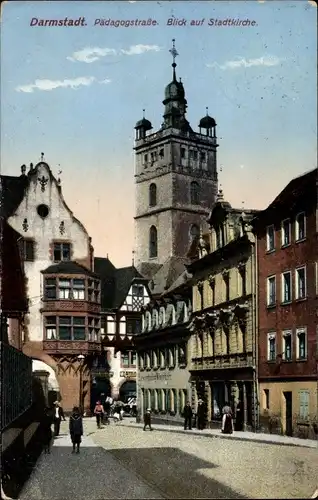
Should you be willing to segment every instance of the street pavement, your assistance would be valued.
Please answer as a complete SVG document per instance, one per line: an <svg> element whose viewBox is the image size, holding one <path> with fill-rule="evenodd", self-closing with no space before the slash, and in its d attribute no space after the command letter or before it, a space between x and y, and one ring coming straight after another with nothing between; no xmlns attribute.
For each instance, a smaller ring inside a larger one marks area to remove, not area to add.
<svg viewBox="0 0 318 500"><path fill-rule="evenodd" d="M237 439L235 435L219 439L220 433L214 435L194 430L188 431L170 426L154 426L154 431L143 431L142 424L136 424L134 420L128 418L98 430L94 419L84 419L84 437L80 455L72 455L69 437L65 435L55 440L51 455L42 455L34 472L19 498L27 500L48 499L95 498L99 499L120 498L132 499L137 498L159 499L244 498L266 499L275 498L310 498L317 488L318 446L304 446L294 444L287 447L281 441L274 444L259 442L263 435L257 435L258 441ZM67 422L62 424L62 434L67 432Z"/></svg>

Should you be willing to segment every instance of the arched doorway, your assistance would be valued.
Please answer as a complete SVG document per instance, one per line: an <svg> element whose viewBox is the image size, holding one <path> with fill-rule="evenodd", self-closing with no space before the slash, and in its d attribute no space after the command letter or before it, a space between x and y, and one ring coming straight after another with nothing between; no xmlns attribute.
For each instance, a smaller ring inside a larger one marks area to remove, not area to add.
<svg viewBox="0 0 318 500"><path fill-rule="evenodd" d="M44 362L33 358L32 363L32 371L34 376L41 382L44 394L46 398L48 406L52 406L55 401L61 399L60 394L60 390L59 386L54 369L50 366ZM46 379L42 376L43 372L48 372L48 378Z"/></svg>
<svg viewBox="0 0 318 500"><path fill-rule="evenodd" d="M108 375L104 377L100 376L93 376L91 384L91 410L93 411L95 407L97 401L100 400L104 404L107 397L111 397L111 386Z"/></svg>
<svg viewBox="0 0 318 500"><path fill-rule="evenodd" d="M137 390L136 385L136 381L134 381L128 380L130 381L125 381L120 388L119 394L119 398L121 402L127 403L130 397L131 398L136 398L136 392Z"/></svg>

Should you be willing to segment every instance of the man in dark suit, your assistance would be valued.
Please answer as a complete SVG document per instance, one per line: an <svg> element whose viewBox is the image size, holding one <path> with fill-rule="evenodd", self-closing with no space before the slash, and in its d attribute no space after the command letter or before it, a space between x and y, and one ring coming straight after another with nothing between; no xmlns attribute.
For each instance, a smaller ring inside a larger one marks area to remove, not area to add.
<svg viewBox="0 0 318 500"><path fill-rule="evenodd" d="M53 419L54 425L54 435L55 437L59 435L60 429L60 425L62 418L65 422L66 419L65 418L63 409L58 401L55 401L54 406L54 415Z"/></svg>
<svg viewBox="0 0 318 500"><path fill-rule="evenodd" d="M190 402L188 401L184 408L183 412L184 422L184 430L187 430L188 427L190 431L192 428L192 418L193 414Z"/></svg>

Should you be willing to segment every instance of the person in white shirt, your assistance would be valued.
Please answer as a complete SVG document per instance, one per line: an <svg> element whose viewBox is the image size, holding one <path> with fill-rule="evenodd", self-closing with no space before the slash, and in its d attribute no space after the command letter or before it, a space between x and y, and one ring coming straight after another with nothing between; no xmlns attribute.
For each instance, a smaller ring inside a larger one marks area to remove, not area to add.
<svg viewBox="0 0 318 500"><path fill-rule="evenodd" d="M54 416L53 420L54 424L54 435L55 437L59 435L60 429L60 425L62 418L65 422L66 419L65 418L63 409L58 401L55 401L54 406Z"/></svg>

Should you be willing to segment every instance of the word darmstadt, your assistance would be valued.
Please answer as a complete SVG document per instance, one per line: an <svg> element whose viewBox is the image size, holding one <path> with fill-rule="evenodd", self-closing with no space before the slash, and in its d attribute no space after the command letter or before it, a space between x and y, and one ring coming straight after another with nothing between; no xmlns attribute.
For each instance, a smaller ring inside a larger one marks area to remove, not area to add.
<svg viewBox="0 0 318 500"><path fill-rule="evenodd" d="M85 17L80 17L77 19L73 19L66 17L63 19L57 19L53 20L34 18L36 17L32 18L30 22L30 26L49 27L76 27L87 26L87 24L85 20Z"/></svg>

